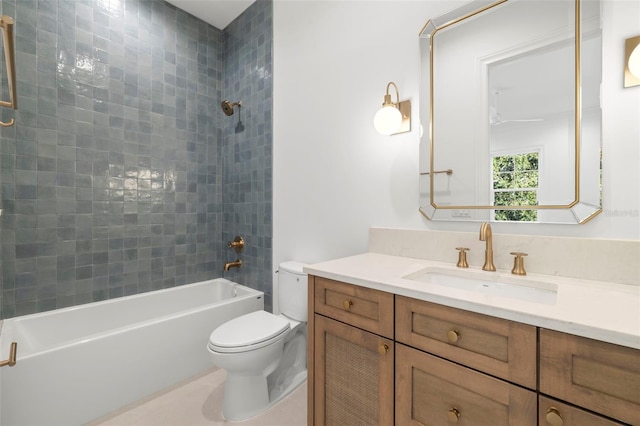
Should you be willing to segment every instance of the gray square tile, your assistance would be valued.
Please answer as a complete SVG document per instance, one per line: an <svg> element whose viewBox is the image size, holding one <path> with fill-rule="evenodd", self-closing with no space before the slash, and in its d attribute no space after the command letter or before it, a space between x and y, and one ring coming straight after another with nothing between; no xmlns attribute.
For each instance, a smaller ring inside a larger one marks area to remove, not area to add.
<svg viewBox="0 0 640 426"><path fill-rule="evenodd" d="M0 171L3 214L1 296L0 318L172 286L221 275L223 256L218 250L219 242L241 232L249 240L247 268L237 278L252 287L256 280L266 282L265 292L270 293L271 257L271 150L259 151L270 143L272 2L257 1L222 33L163 2L129 0L116 9L103 10L101 1L46 1L33 8L31 2L0 0L4 13L12 10L21 16L16 39L21 109L16 112L15 144L2 144ZM244 134L233 134L235 120L224 117L218 107L224 87L225 95L243 101L245 126ZM38 264L38 274L12 267L17 258L22 268ZM256 66L266 70L260 77L243 71ZM125 177L126 167L137 174ZM126 177L135 178L127 188ZM256 223L263 214L268 220ZM54 286L51 275L58 278Z"/></svg>

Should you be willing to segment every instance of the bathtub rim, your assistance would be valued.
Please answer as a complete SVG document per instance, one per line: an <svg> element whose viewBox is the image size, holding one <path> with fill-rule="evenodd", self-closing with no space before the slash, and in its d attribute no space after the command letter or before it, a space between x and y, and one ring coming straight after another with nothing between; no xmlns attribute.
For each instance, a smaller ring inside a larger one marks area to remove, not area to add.
<svg viewBox="0 0 640 426"><path fill-rule="evenodd" d="M8 357L11 342L16 340L16 328L23 320L40 318L52 315L61 315L65 313L89 309L96 305L107 305L148 296L154 292L171 292L188 289L188 287L199 286L215 281L220 281L227 285L233 286L236 290L240 290L242 294L236 293L233 297L187 309L180 310L107 330L88 334L75 338L56 343L25 354L20 352L20 342L18 341L17 361L45 354L75 345L92 341L99 338L111 336L129 330L137 329L153 323L181 317L206 310L212 307L232 303L233 301L256 297L264 299L264 292L248 287L225 278L221 277L163 289L149 291L132 295L92 302L74 306L8 318L0 321L0 360Z"/></svg>

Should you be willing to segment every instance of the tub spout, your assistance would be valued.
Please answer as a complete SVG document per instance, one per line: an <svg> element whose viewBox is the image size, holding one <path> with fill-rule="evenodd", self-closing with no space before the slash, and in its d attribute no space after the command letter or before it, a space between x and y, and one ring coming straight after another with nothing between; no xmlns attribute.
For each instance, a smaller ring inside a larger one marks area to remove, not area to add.
<svg viewBox="0 0 640 426"><path fill-rule="evenodd" d="M232 268L240 268L242 265L242 261L239 259L233 262L226 262L224 266L224 271L228 271Z"/></svg>

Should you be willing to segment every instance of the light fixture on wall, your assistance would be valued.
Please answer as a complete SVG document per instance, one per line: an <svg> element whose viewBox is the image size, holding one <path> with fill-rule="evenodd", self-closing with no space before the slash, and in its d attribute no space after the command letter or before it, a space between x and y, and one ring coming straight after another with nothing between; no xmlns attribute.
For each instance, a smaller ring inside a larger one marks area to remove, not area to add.
<svg viewBox="0 0 640 426"><path fill-rule="evenodd" d="M625 70L624 87L640 86L640 36L636 36L628 39L625 42Z"/></svg>
<svg viewBox="0 0 640 426"><path fill-rule="evenodd" d="M392 135L411 131L411 104L409 100L399 102L399 90L394 82L388 82L382 108L378 110L374 117L374 126L379 133L385 135ZM392 85L396 93L396 103L392 102L389 90Z"/></svg>

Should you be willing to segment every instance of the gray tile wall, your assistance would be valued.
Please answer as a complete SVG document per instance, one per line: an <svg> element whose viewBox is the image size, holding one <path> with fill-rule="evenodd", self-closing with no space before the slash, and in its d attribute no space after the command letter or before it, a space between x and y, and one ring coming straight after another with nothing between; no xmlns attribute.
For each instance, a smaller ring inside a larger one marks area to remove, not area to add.
<svg viewBox="0 0 640 426"><path fill-rule="evenodd" d="M225 275L231 279L265 292L265 309L271 310L272 298L272 124L272 1L258 1L226 28L224 34L225 70L223 76L223 97L233 102L242 101L242 107L230 117L224 116L221 126L224 140L221 153L224 160L223 181L223 240L230 241L237 235L244 236L246 243L245 251L238 256L234 251L227 249L224 255L226 261L240 258L244 263L240 270L232 270ZM238 127L239 117L243 126Z"/></svg>
<svg viewBox="0 0 640 426"><path fill-rule="evenodd" d="M228 148L246 138L250 144L269 146L268 164L241 161L243 168L256 167L247 173L269 182L268 197L250 193L251 209L271 211L270 174L271 121L256 121L255 132L247 115L244 134L227 134L232 118L222 115L219 105L229 83L239 94L252 80L243 75L229 80L222 75L240 68L226 65L225 45L231 37L160 0L0 0L1 13L15 17L19 110L2 110L3 121L15 116L17 125L0 131L0 177L2 210L0 233L2 261L0 319L159 289L221 276L223 264L229 254L223 243L228 233L245 232L227 213L226 203L235 205L232 177L222 171L234 169L238 160L230 158ZM264 41L245 39L235 46L245 69L259 68L261 48L269 51L268 76L259 90L251 88L244 96L259 95L264 98L248 100L247 111L271 111L271 2L258 2L239 18L238 31L254 31L265 36ZM268 270L255 273L269 277L259 285L270 294L270 252L271 227L258 220L247 228L247 241L258 235L269 241L268 250L250 246L246 257L269 255L259 263ZM7 97L4 73L3 98Z"/></svg>

